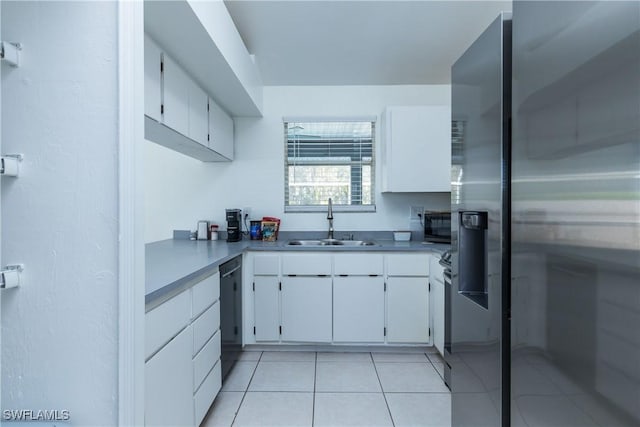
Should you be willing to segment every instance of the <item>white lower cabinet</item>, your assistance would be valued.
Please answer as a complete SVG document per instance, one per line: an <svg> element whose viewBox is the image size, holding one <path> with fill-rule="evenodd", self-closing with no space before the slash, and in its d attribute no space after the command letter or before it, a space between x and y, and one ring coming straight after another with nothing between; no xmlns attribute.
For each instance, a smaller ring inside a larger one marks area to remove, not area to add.
<svg viewBox="0 0 640 427"><path fill-rule="evenodd" d="M206 343L202 349L193 359L193 370L194 374L193 393L193 405L195 421L196 426L200 425L208 410L221 388L222 383L220 355L221 357L221 334L219 329L212 338Z"/></svg>
<svg viewBox="0 0 640 427"><path fill-rule="evenodd" d="M332 342L332 281L331 277L282 277L281 301L282 331L281 336L283 341L302 342Z"/></svg>
<svg viewBox="0 0 640 427"><path fill-rule="evenodd" d="M252 266L251 282L247 288L253 288L246 311L252 318L247 325L248 343L321 343L406 344L427 345L432 343L432 317L430 313L429 271L430 253L323 252L262 252L248 257ZM434 303L441 305L433 310L443 313L444 304L439 297Z"/></svg>
<svg viewBox="0 0 640 427"><path fill-rule="evenodd" d="M188 326L145 363L145 425L152 426L163 426L194 425L192 350L193 342L192 327Z"/></svg>
<svg viewBox="0 0 640 427"><path fill-rule="evenodd" d="M218 362L210 372L200 387L195 393L193 399L193 405L195 420L195 425L199 426L207 413L220 389L221 389L221 370L220 363L219 359Z"/></svg>
<svg viewBox="0 0 640 427"><path fill-rule="evenodd" d="M431 283L431 295L433 310L433 339L434 345L440 354L444 356L444 322L445 324L444 305L444 283L435 278Z"/></svg>
<svg viewBox="0 0 640 427"><path fill-rule="evenodd" d="M432 314L432 319L433 341L434 345L441 355L444 355L444 325L445 321L444 272L444 267L439 264L440 256L433 255L431 258L430 271L430 302Z"/></svg>
<svg viewBox="0 0 640 427"><path fill-rule="evenodd" d="M391 343L429 343L429 294L427 277L387 277L387 341Z"/></svg>
<svg viewBox="0 0 640 427"><path fill-rule="evenodd" d="M214 366L218 363L221 355L221 336L220 331L217 331L215 335L209 340L198 354L194 356L193 360L194 380L194 391L197 391Z"/></svg>
<svg viewBox="0 0 640 427"><path fill-rule="evenodd" d="M254 294L254 335L256 341L277 341L281 338L279 330L280 324L279 293L279 278L276 276L255 276L253 284Z"/></svg>
<svg viewBox="0 0 640 427"><path fill-rule="evenodd" d="M148 359L170 341L174 337L186 326L190 323L191 313L191 299L188 292L183 292L146 313L145 318L145 359Z"/></svg>
<svg viewBox="0 0 640 427"><path fill-rule="evenodd" d="M219 290L220 283L219 273L216 272L149 311L145 314L147 360L145 364L145 426L198 426L221 388L221 367L220 363L221 347ZM172 330L175 336L168 335Z"/></svg>
<svg viewBox="0 0 640 427"><path fill-rule="evenodd" d="M380 343L384 342L384 277L377 277L356 276L352 277L334 277L333 282L333 341L340 342L357 342Z"/></svg>

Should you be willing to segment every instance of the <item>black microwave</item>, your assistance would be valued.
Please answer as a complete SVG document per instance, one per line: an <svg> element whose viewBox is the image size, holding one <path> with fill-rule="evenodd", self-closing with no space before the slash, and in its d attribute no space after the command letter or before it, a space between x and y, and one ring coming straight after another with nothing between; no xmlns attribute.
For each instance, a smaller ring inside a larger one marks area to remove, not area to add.
<svg viewBox="0 0 640 427"><path fill-rule="evenodd" d="M439 212L425 211L423 216L424 234L424 242L443 243L451 243L451 212Z"/></svg>

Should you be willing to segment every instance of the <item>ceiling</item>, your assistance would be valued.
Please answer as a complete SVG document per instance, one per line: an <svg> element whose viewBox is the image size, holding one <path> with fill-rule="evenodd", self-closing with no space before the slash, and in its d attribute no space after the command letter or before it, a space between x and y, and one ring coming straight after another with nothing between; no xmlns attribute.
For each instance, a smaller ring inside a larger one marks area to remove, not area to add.
<svg viewBox="0 0 640 427"><path fill-rule="evenodd" d="M254 54L265 85L383 85L406 84L450 84L450 66L498 15L500 11L511 11L511 1L441 1L419 0L368 1L304 0L274 1L270 0L225 0L226 5L250 53Z"/></svg>

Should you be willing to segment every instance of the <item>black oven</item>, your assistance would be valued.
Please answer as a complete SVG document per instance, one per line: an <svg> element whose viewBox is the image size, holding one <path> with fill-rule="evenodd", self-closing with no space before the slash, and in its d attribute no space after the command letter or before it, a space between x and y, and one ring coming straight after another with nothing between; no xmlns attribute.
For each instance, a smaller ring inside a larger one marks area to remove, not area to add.
<svg viewBox="0 0 640 427"><path fill-rule="evenodd" d="M451 212L441 212L425 211L423 215L424 237L424 242L443 243L451 243Z"/></svg>

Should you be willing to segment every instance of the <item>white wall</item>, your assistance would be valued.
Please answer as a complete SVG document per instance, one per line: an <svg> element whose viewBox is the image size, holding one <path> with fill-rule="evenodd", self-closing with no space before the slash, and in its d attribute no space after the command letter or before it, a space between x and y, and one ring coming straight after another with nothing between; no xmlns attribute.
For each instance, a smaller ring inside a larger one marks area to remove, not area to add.
<svg viewBox="0 0 640 427"><path fill-rule="evenodd" d="M324 86L314 87L302 86L264 87L264 116L260 118L235 118L235 160L230 163L202 163L150 142L146 143L145 171L146 175L146 227L145 240L148 242L171 238L173 229L195 229L197 219L208 219L224 226L224 208L252 208L251 217L276 216L282 218L282 230L323 230L327 228L326 213L284 213L284 139L283 116L380 116L386 105L450 104L450 85L431 86ZM379 193L381 178L380 161L376 163L376 199L377 211L373 213L335 213L334 226L339 236L340 231L359 230L390 230L409 227L409 209L412 204L434 209L448 209L450 202L449 194L383 194ZM378 122L376 140L377 153L382 145L380 126ZM415 179L429 179L426 175Z"/></svg>
<svg viewBox="0 0 640 427"><path fill-rule="evenodd" d="M0 290L0 409L3 408L2 401L2 375L1 377L2 369L2 302L2 293ZM2 146L2 88L0 83L0 153L4 153ZM2 189L0 184L0 242L2 241L2 233L1 220L2 214L1 203ZM2 33L2 2L0 2L0 40ZM1 246L1 242L0 245L0 262L2 259ZM0 65L0 80L2 77L2 68ZM0 268L3 267L0 263Z"/></svg>
<svg viewBox="0 0 640 427"><path fill-rule="evenodd" d="M2 409L69 410L72 425L113 425L117 424L118 356L117 316L118 160L117 11L117 2L2 2L2 40L22 41L24 48L21 68L2 67L2 135L3 153L24 153L23 174L19 179L2 178L2 263L25 263L22 288L2 291L2 368L1 375Z"/></svg>

